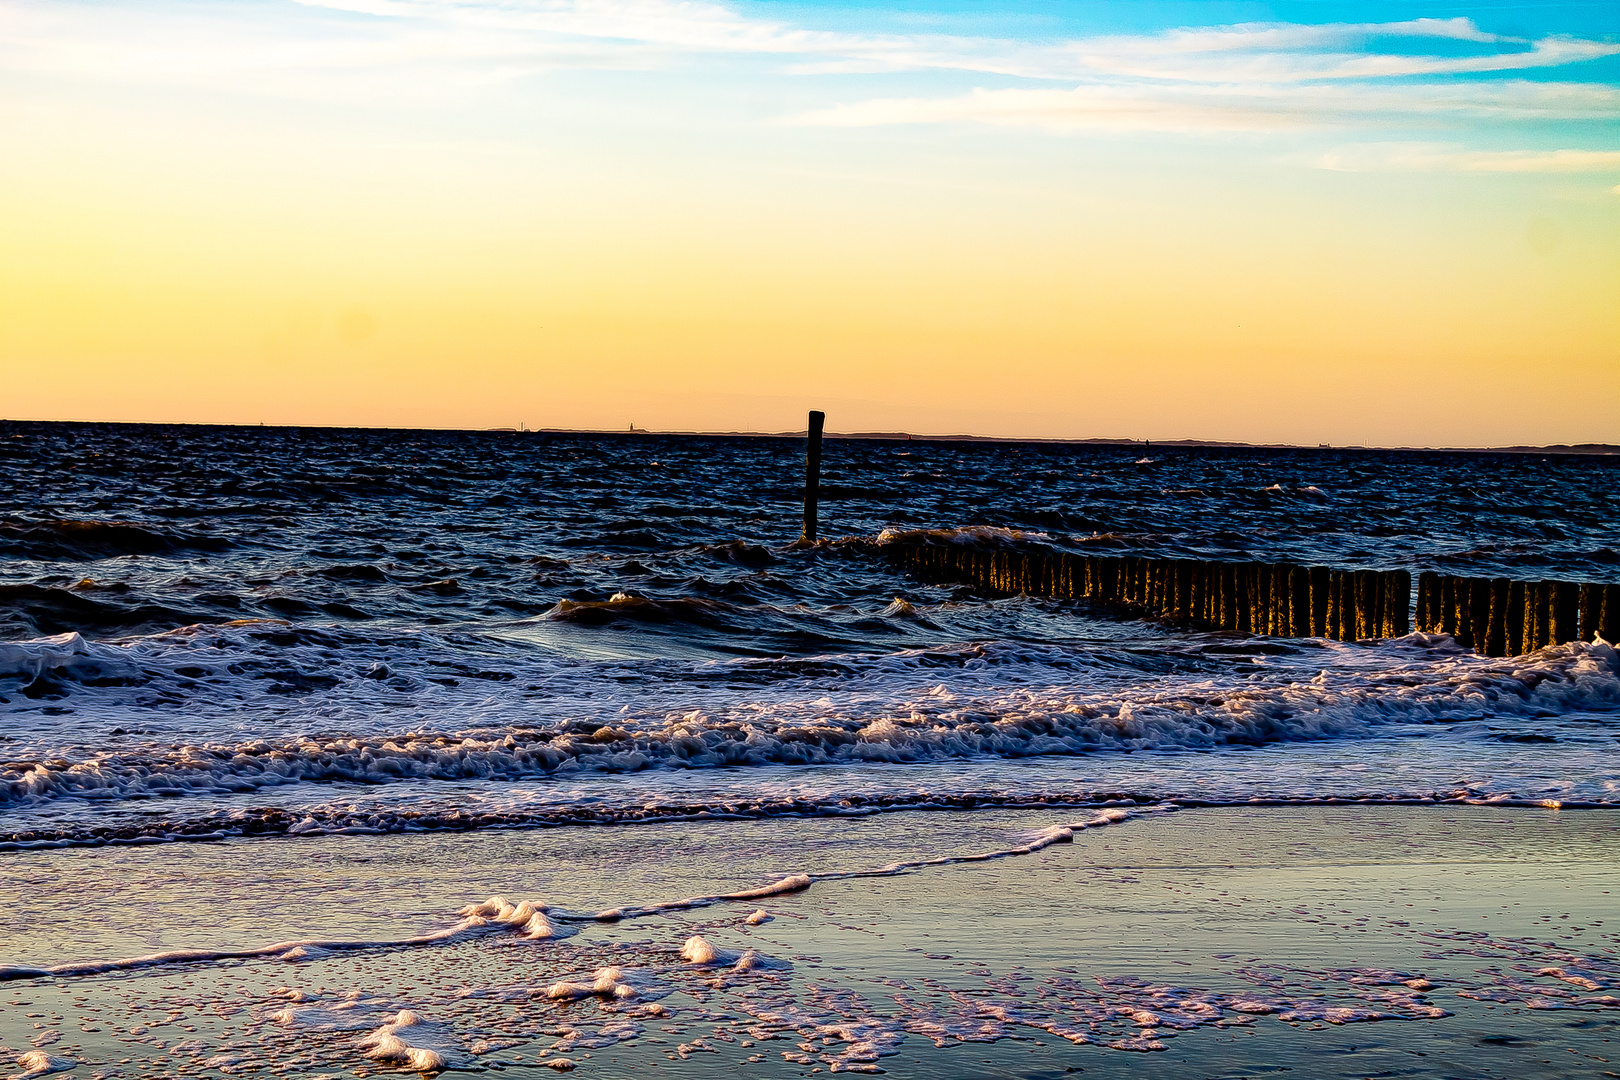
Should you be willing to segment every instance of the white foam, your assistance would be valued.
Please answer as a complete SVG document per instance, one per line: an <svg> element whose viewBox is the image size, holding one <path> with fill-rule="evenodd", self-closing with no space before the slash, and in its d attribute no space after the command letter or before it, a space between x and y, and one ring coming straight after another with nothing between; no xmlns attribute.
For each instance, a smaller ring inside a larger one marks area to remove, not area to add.
<svg viewBox="0 0 1620 1080"><path fill-rule="evenodd" d="M544 988L543 997L556 1001L570 1001L590 997L616 1001L635 999L641 1001L655 1000L672 992L672 988L662 985L649 971L612 966L596 969L589 979L564 979Z"/></svg>
<svg viewBox="0 0 1620 1080"><path fill-rule="evenodd" d="M69 1058L52 1056L42 1050L37 1049L21 1054L15 1059L15 1063L23 1068L23 1072L16 1074L13 1080L26 1080L54 1073L67 1071L76 1068L79 1062Z"/></svg>
<svg viewBox="0 0 1620 1080"><path fill-rule="evenodd" d="M604 1048L635 1039L643 1033L644 1027L631 1020L621 1018L609 1022L594 1030L571 1028L555 1043L547 1049L548 1053L568 1052L581 1049L592 1050Z"/></svg>
<svg viewBox="0 0 1620 1080"><path fill-rule="evenodd" d="M223 673L185 694L219 693L214 703L188 701L185 727L213 730L218 738L81 745L87 716L178 723L166 712L120 704L148 691L137 688L75 686L73 723L42 712L24 697L0 707L24 725L0 766L0 808L16 811L71 799L113 802L154 796L220 798L314 783L484 782L549 776L773 765L899 764L1149 750L1168 751L1377 736L1398 728L1490 719L1535 733L1551 715L1620 709L1620 659L1608 643L1558 645L1527 657L1485 658L1458 651L1447 638L1419 634L1376 649L1333 643L1240 673L1113 678L1106 658L1054 645L991 643L817 659L841 672L835 683L788 679L740 691L724 684L763 662L751 660L711 664L720 679L638 687L634 709L592 696L607 666L545 667L524 678L544 678L553 697L577 712L535 716L535 701L513 680L449 708L436 687L378 708L375 680L356 677L310 705L296 704L290 725L348 734L238 738L247 691L227 669L229 630L215 630L208 639L106 646L70 637L9 645L12 666L31 670L80 660L132 668L213 664ZM277 828L309 835L424 827L410 820L308 813ZM1528 773L1509 796L1569 802L1562 793L1533 794ZM194 835L223 836L244 828L225 815ZM1589 783L1577 798L1620 801L1620 794ZM57 834L45 829L38 838L0 842L0 848L55 843ZM438 727L448 715L469 721L466 727ZM114 838L80 829L90 843ZM143 825L133 839L153 838Z"/></svg>
<svg viewBox="0 0 1620 1080"><path fill-rule="evenodd" d="M699 908L721 903L756 899L801 891L810 887L817 876L803 873L787 876L757 888L725 893L698 895L670 901L634 906L623 906L607 909L588 917L599 921L613 921L659 913Z"/></svg>
<svg viewBox="0 0 1620 1080"><path fill-rule="evenodd" d="M399 1011L400 1005L387 999L367 995L359 990L337 996L285 987L275 987L270 990L271 997L287 1003L276 1007L268 1007L261 1012L265 1022L298 1031L327 1033L363 1031L375 1028Z"/></svg>
<svg viewBox="0 0 1620 1080"><path fill-rule="evenodd" d="M571 936L579 932L575 927L555 925L547 916L548 906L543 903L524 901L514 904L500 896L492 896L488 900L462 908L458 913L470 922L476 919L484 920L484 924L497 924L511 928L519 937L528 940L553 940Z"/></svg>
<svg viewBox="0 0 1620 1080"><path fill-rule="evenodd" d="M955 545L996 548L1015 546L1024 541L1050 542L1052 537L1046 532L977 525L973 526L917 530L901 530L886 528L879 533L873 542L879 546L915 544L919 542L947 543Z"/></svg>
<svg viewBox="0 0 1620 1080"><path fill-rule="evenodd" d="M427 1072L467 1068L475 1061L460 1045L447 1027L427 1021L412 1010L399 1011L392 1020L358 1041L368 1059L405 1065L418 1071Z"/></svg>
<svg viewBox="0 0 1620 1080"><path fill-rule="evenodd" d="M498 896L461 909L461 920L441 930L407 937L370 939L302 939L248 947L190 950L173 950L114 960L75 962L39 967L22 966L0 967L0 982L21 979L80 976L175 964L216 962L221 960L272 957L293 961L322 959L335 953L392 948L434 946L448 944L485 933L508 931L525 940L550 940L568 937L578 932L574 927L554 925L545 914L529 902L514 905Z"/></svg>
<svg viewBox="0 0 1620 1080"><path fill-rule="evenodd" d="M692 964L708 965L722 962L722 954L705 939L698 935L694 935L684 943L680 954L684 960Z"/></svg>

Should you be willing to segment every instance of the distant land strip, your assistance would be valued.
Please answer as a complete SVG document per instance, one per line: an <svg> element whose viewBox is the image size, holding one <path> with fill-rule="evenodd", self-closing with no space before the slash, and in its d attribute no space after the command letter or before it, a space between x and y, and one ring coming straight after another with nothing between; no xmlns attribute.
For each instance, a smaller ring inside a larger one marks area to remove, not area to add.
<svg viewBox="0 0 1620 1080"><path fill-rule="evenodd" d="M1160 449L1228 449L1270 451L1324 450L1345 451L1525 454L1544 455L1620 456L1620 444L1590 443L1472 447L1373 446L1362 444L1327 444L1260 443L1199 439L1058 438L953 434L922 434L899 431L825 432L824 438L844 440L1002 444L1015 445L1129 447ZM0 430L14 426L57 425L65 426L116 427L294 430L331 431L382 431L586 436L794 439L806 439L808 430L766 431L699 431L628 428L409 427L296 424L243 424L151 421L116 421L0 418Z"/></svg>
<svg viewBox="0 0 1620 1080"><path fill-rule="evenodd" d="M1620 444L1595 443L1469 447L1370 446L1361 444L1326 444L1256 443L1200 439L1148 440L1117 438L1063 438L990 436L966 434L921 434L902 432L840 432L826 431L823 438L846 440L983 443L1071 446L1112 446L1161 449L1324 450L1348 450L1386 452L1496 453L1511 454L1560 454L1598 456L1620 456ZM606 430L551 428L528 429L492 428L483 430L518 434L605 435L668 437L807 438L807 430L771 432L739 431L657 431L639 428Z"/></svg>

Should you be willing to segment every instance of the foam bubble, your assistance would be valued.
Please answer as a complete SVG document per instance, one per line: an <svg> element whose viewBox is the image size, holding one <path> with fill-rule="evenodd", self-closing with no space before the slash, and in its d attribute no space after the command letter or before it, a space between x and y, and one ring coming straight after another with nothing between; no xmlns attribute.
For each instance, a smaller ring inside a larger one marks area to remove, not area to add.
<svg viewBox="0 0 1620 1080"><path fill-rule="evenodd" d="M79 1062L69 1058L52 1056L42 1050L37 1049L19 1055L14 1062L25 1070L15 1076L13 1080L23 1080L75 1069Z"/></svg>
<svg viewBox="0 0 1620 1080"><path fill-rule="evenodd" d="M400 1010L392 1020L358 1041L367 1058L384 1062L401 1064L421 1072L434 1072L455 1068L465 1068L473 1064L473 1059L455 1040L453 1034L445 1026L427 1021L412 1010Z"/></svg>
<svg viewBox="0 0 1620 1080"><path fill-rule="evenodd" d="M680 954L684 960L690 963L702 965L709 965L722 962L722 953L701 936L693 935L683 944Z"/></svg>

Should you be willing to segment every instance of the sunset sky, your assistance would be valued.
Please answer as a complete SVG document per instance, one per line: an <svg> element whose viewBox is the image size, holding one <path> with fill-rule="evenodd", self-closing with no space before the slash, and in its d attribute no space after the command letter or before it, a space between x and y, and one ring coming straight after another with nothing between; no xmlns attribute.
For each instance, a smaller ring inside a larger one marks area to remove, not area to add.
<svg viewBox="0 0 1620 1080"><path fill-rule="evenodd" d="M0 23L0 417L412 426L779 430L802 426L806 408L826 409L829 429L1419 446L1620 440L1620 3L1228 3L894 0L869 4L606 0L206 0L191 3L6 0Z"/></svg>

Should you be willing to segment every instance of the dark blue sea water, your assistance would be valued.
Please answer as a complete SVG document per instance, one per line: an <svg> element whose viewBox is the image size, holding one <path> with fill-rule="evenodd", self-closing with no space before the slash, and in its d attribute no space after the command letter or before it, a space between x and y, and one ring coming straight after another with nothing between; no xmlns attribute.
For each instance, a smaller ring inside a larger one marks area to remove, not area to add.
<svg viewBox="0 0 1620 1080"><path fill-rule="evenodd" d="M1620 460L1593 456L1239 449L829 439L825 450L821 545L798 548L803 442L791 439L12 423L0 424L0 842L9 847L237 836L500 827L696 816L860 813L887 807L1352 799L1620 803L1620 667L1609 644L1575 643L1521 658L1481 659L1434 635L1358 644L1189 632L1084 604L920 584L890 566L883 548L908 530L944 530L960 543L994 542L1012 529L1026 542L1082 550L1601 581L1620 581Z"/></svg>

